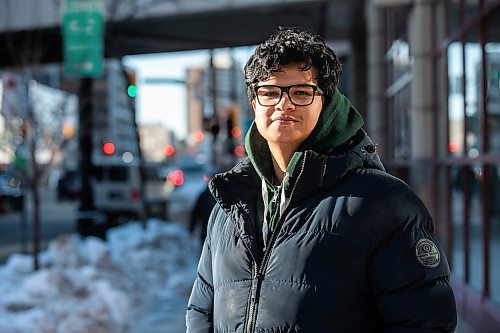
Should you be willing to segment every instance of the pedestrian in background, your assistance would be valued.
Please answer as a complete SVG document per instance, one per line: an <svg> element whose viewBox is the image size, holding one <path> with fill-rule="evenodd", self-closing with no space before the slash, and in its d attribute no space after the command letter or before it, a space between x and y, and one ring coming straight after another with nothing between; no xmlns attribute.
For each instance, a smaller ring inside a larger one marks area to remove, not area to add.
<svg viewBox="0 0 500 333"><path fill-rule="evenodd" d="M200 226L199 235L199 239L202 245L206 237L207 231L207 226L210 214L215 204L215 200L209 190L207 185L204 190L200 193L193 207L190 214L189 228L190 238L192 239L196 238L196 231L197 226ZM213 174L205 175L207 183L210 181L213 176Z"/></svg>
<svg viewBox="0 0 500 333"><path fill-rule="evenodd" d="M341 66L335 53L319 36L296 28L282 28L257 47L245 67L245 78L255 118L246 136L245 146L249 157L228 172L215 176L209 186L217 202L209 222L208 230L187 311L187 332L348 332L453 332L456 325L456 313L454 296L449 284L449 267L444 253L435 235L432 219L423 203L407 184L385 172L376 151L376 146L362 129L363 119L337 87L341 73Z"/></svg>

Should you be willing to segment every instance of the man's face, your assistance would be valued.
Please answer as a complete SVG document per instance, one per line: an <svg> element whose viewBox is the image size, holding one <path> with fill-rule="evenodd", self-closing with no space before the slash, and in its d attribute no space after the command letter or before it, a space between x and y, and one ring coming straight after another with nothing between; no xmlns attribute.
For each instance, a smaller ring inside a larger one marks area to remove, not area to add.
<svg viewBox="0 0 500 333"><path fill-rule="evenodd" d="M297 106L292 103L288 94L285 92L278 104L271 106L262 106L258 101L256 96L252 101L252 105L255 115L255 121L259 132L266 140L270 144L277 144L286 149L291 149L295 151L298 147L309 135L315 127L322 109L323 103L322 98L317 91L312 104L305 106ZM317 86L317 72L316 68L312 67L307 71L303 71L298 68L296 63L292 63L281 67L279 71L274 72L267 80L259 82L257 86L269 85L288 86L300 84L304 84ZM297 92L290 92L295 103L300 98L301 91Z"/></svg>

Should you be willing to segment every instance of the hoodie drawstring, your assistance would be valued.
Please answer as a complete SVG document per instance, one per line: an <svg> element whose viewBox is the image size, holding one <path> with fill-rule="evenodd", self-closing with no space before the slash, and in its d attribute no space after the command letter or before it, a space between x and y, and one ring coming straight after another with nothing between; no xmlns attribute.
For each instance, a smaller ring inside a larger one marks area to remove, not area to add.
<svg viewBox="0 0 500 333"><path fill-rule="evenodd" d="M262 178L262 195L264 206L264 212L262 230L263 236L264 248L266 247L268 232L269 232L269 228L267 218L267 214L269 203L269 195L267 187L267 185L264 178Z"/></svg>
<svg viewBox="0 0 500 333"><path fill-rule="evenodd" d="M266 182L264 178L262 178L261 187L262 185L262 195L264 206L263 221L262 230L264 245L264 249L266 246L267 240L269 233L270 228L269 227L268 215L269 205L269 193ZM279 195L280 193L279 202L279 218L283 213L286 207L286 200L285 185L288 180L289 174L290 173L286 172L283 179L281 186L279 188Z"/></svg>
<svg viewBox="0 0 500 333"><path fill-rule="evenodd" d="M281 191L279 209L279 216L281 217L286 207L285 206L286 199L285 190L285 185L288 180L289 174L290 173L286 172L283 179L281 186Z"/></svg>

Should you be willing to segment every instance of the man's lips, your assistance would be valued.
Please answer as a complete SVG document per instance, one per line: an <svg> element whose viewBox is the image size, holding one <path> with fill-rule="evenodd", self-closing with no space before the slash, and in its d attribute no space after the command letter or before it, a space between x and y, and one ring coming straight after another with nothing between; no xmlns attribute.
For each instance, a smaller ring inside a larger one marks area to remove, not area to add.
<svg viewBox="0 0 500 333"><path fill-rule="evenodd" d="M288 122L298 122L298 120L292 117L281 116L274 119L273 118L273 122L287 123Z"/></svg>

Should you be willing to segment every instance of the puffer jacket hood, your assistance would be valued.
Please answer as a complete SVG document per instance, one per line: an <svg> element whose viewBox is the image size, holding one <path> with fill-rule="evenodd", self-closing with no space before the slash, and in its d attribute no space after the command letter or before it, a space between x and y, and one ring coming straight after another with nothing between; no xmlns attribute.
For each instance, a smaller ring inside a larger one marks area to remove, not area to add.
<svg viewBox="0 0 500 333"><path fill-rule="evenodd" d="M356 135L337 149L332 151L332 155L323 155L311 150L305 150L302 162L296 169L297 177L307 169L307 175L296 180L302 182L294 187L300 187L300 193L294 193L294 200L303 200L309 195L323 188L331 187L349 172L358 168L370 168L385 171L384 167L376 151L376 146L364 131L360 130ZM248 202L252 202L260 192L260 174L250 158L246 158L229 171L215 176L210 183L210 190L223 209L229 213L237 207L244 208ZM224 183L232 183L232 187L224 187ZM336 150L342 150L341 153L336 154ZM247 189L242 193L241 188ZM225 192L219 191L223 187Z"/></svg>

